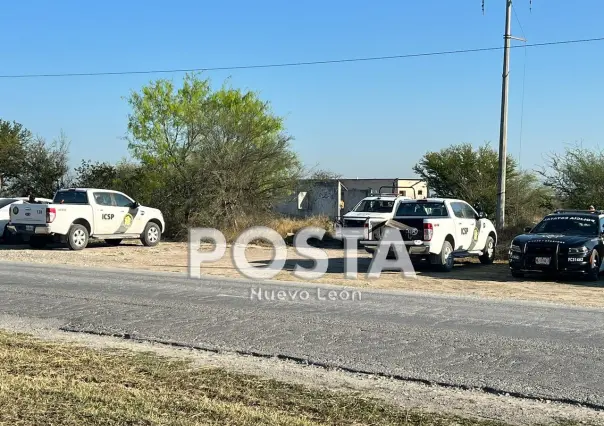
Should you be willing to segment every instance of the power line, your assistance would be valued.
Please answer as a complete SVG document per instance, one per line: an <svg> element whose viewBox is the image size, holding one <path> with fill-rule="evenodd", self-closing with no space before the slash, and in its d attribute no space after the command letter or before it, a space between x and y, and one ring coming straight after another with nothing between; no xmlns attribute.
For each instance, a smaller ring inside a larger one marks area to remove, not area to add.
<svg viewBox="0 0 604 426"><path fill-rule="evenodd" d="M247 65L181 69L155 70L129 71L103 72L75 73L41 74L30 74L0 75L4 79L27 78L62 77L93 76L116 75L151 74L208 71L219 71L268 68L321 65L328 64L347 63L377 61L418 57L438 56L455 54L481 52L501 50L504 47L491 47L489 48L483 48L467 49L409 54L387 56L356 58L303 62ZM568 40L529 44L525 44L524 47L537 47L570 44L604 41L604 37L597 37L599 38ZM522 47L524 46L511 46L511 48Z"/></svg>
<svg viewBox="0 0 604 426"><path fill-rule="evenodd" d="M517 13L516 10L512 4L512 9L516 19L518 23L524 38L526 38L522 25L520 21Z"/></svg>

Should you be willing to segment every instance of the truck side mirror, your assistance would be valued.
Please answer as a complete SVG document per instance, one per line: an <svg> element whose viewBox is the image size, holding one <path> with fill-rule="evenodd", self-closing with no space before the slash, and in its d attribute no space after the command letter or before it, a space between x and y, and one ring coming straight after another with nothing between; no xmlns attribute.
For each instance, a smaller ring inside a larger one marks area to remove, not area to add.
<svg viewBox="0 0 604 426"><path fill-rule="evenodd" d="M137 201L133 201L131 205L131 208L135 209L139 207L140 205Z"/></svg>
<svg viewBox="0 0 604 426"><path fill-rule="evenodd" d="M524 230L524 232L528 233L529 232L532 230L532 227L525 227Z"/></svg>

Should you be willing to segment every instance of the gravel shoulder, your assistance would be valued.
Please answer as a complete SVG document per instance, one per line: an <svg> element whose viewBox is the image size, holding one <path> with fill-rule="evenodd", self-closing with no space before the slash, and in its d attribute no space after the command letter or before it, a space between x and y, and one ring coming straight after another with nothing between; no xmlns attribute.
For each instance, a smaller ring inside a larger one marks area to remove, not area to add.
<svg viewBox="0 0 604 426"><path fill-rule="evenodd" d="M6 315L0 315L0 329L14 332L27 333L43 340L78 344L97 349L118 349L139 352L149 352L174 359L183 359L191 361L200 368L224 368L237 373L248 374L305 386L312 389L337 391L367 398L377 398L405 409L482 420L494 420L514 425L541 424L571 425L575 424L592 425L604 425L604 413L581 407L546 401L539 401L489 394L483 392L448 388L361 374L354 374L279 360L244 356L230 353L218 353L176 348L158 344L142 343L127 340L76 333L66 333L57 330L59 323Z"/></svg>
<svg viewBox="0 0 604 426"><path fill-rule="evenodd" d="M581 281L549 281L545 279L528 278L521 280L511 278L506 263L498 263L488 266L472 261L458 262L451 273L438 273L427 269L418 269L416 278L405 277L394 271L386 271L378 278L366 278L371 259L365 251L358 250L358 279L347 279L344 275L344 258L342 249L322 249L327 253L329 260L328 272L322 277L312 281L318 284L331 284L363 288L400 289L427 293L471 296L487 298L541 301L570 305L590 307L604 307L604 284ZM165 242L154 248L145 247L136 242L125 242L117 247L110 247L102 243L94 242L86 250L76 252L61 248L32 250L25 246L0 246L0 261L18 261L38 263L134 269L142 270L187 273L189 252L185 243ZM232 253L229 249L221 260L201 265L200 271L202 275L218 276L232 278L243 278L233 263ZM313 267L314 262L298 254L294 248L288 247L285 269L272 279L284 281L301 281L293 272L297 265L308 268ZM273 250L267 247L253 246L245 250L248 261L256 266L266 266L273 258Z"/></svg>

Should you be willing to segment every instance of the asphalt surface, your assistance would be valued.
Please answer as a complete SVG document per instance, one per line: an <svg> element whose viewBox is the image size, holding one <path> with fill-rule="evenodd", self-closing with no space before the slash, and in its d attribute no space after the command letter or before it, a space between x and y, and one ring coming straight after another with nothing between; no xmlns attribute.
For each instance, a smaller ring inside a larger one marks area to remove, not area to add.
<svg viewBox="0 0 604 426"><path fill-rule="evenodd" d="M0 313L61 322L67 330L108 334L128 334L131 338L177 343L214 350L225 350L262 355L276 355L358 371L376 373L455 386L483 388L522 396L574 402L604 408L604 310L576 308L534 303L510 302L381 291L361 291L361 299L350 300L353 289L348 289L349 300L330 300L327 292L343 287L315 286L305 284L261 283L216 278L192 279L178 274L89 269L0 262ZM275 300L260 300L250 292L252 288L275 292ZM278 290L286 292L308 291L308 300L301 300L307 293L297 293L294 300L278 300Z"/></svg>

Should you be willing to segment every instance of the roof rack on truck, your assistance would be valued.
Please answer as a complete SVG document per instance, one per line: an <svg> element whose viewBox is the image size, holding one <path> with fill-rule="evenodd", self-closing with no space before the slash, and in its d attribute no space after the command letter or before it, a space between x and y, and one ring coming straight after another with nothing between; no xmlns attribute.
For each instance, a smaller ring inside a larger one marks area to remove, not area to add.
<svg viewBox="0 0 604 426"><path fill-rule="evenodd" d="M395 189L400 191L402 189L411 189L413 192L413 197L415 200L416 196L416 192L415 188L411 187L398 187L390 186L386 185L388 186L381 186L379 189L379 196L403 196L402 194L392 191ZM388 190L393 192L382 192L383 188L387 188Z"/></svg>
<svg viewBox="0 0 604 426"><path fill-rule="evenodd" d="M553 212L556 214L561 213L577 213L594 214L599 215L604 214L604 210L594 210L574 209L557 209Z"/></svg>

